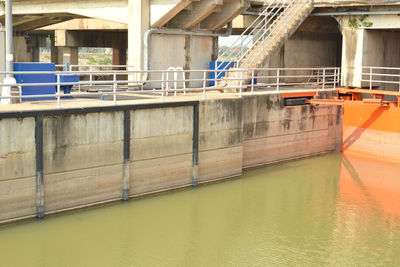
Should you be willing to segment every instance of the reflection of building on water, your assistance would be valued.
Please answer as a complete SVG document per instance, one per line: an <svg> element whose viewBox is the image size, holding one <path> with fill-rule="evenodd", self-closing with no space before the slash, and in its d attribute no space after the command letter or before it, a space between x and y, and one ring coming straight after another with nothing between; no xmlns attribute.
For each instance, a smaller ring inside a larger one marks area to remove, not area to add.
<svg viewBox="0 0 400 267"><path fill-rule="evenodd" d="M400 181L399 177L400 169L400 164L352 154L347 152L342 158L340 177L340 195L341 202L348 204L353 204L365 211L369 209L375 212L382 212L389 217L393 216L400 217Z"/></svg>

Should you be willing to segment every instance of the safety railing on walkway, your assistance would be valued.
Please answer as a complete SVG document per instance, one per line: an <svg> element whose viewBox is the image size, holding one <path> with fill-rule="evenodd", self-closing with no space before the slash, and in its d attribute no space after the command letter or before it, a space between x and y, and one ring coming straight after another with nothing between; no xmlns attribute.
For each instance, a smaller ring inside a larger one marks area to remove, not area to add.
<svg viewBox="0 0 400 267"><path fill-rule="evenodd" d="M362 87L367 87L370 89L377 89L377 88L394 91L400 91L400 68L396 67L376 67L368 66L366 67L362 67L361 76Z"/></svg>
<svg viewBox="0 0 400 267"><path fill-rule="evenodd" d="M320 90L335 89L339 83L340 73L340 68L269 68L247 69L235 69L229 71L236 74L225 79L232 81L226 86L209 86L210 81L219 82L214 78L209 78L209 74L215 70L184 70L180 68L166 70L132 71L127 70L97 71L37 72L0 72L0 74L33 74L38 76L51 74L55 75L55 82L35 83L0 84L0 88L12 88L18 88L19 93L3 95L0 98L3 103L12 99L18 100L48 98L56 100L57 108L61 108L61 102L64 98L74 96L73 102L83 98L103 100L107 97L111 97L110 101L116 106L118 96L123 100L130 100L138 98L159 98L163 103L167 97L175 96L179 97L196 96L206 100L207 93L213 92L220 94L231 94L241 97L244 93L252 94L267 91L278 93L287 90ZM34 87L40 92L40 88L46 86L53 86L56 91L51 94L30 95L32 91L27 95L23 93L23 89L30 86ZM88 81L84 79L89 75L107 75L112 76L111 80ZM79 82L62 82L62 76L72 74L79 75ZM66 86L72 87L72 93L63 95L62 89ZM87 88L80 92L79 88Z"/></svg>

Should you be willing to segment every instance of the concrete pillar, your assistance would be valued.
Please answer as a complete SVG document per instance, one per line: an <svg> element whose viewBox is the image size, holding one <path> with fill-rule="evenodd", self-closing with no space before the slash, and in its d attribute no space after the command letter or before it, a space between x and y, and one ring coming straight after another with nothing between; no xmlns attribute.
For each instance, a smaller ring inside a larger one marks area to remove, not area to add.
<svg viewBox="0 0 400 267"><path fill-rule="evenodd" d="M144 37L144 33L149 29L150 23L150 15L149 0L128 0L128 19L129 17L128 26L128 65L134 65L136 69L144 69L144 64L145 64L143 60L144 56L144 43L143 39Z"/></svg>
<svg viewBox="0 0 400 267"><path fill-rule="evenodd" d="M116 48L113 47L113 55L112 64L115 65L126 65L127 61L126 60L126 49Z"/></svg>
<svg viewBox="0 0 400 267"><path fill-rule="evenodd" d="M1 29L0 30L0 72L3 71L5 71L5 36L5 31ZM4 75L2 74L0 74L0 81L3 81L4 79Z"/></svg>
<svg viewBox="0 0 400 267"><path fill-rule="evenodd" d="M112 41L113 54L112 63L114 65L125 65L127 64L127 60L126 55L127 55L126 51L127 49L127 45L126 40L121 40L121 38L114 37Z"/></svg>
<svg viewBox="0 0 400 267"><path fill-rule="evenodd" d="M51 62L53 63L57 63L58 61L58 46L55 46L55 37L53 34L51 37L51 49L50 47L51 53L50 51L51 55Z"/></svg>
<svg viewBox="0 0 400 267"><path fill-rule="evenodd" d="M342 57L342 75L341 80L342 86L361 87L361 76L363 63L364 45L365 29L355 29L345 28L342 32L343 36Z"/></svg>
<svg viewBox="0 0 400 267"><path fill-rule="evenodd" d="M78 63L78 48L76 47L58 47L58 61L56 61L56 64L64 64L68 62L69 63L72 65L77 65Z"/></svg>

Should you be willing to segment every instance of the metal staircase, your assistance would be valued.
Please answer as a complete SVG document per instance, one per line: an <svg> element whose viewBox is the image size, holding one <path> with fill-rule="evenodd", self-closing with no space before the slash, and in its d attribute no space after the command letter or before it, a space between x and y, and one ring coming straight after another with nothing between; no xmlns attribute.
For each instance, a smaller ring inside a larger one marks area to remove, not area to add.
<svg viewBox="0 0 400 267"><path fill-rule="evenodd" d="M235 64L227 64L227 66L235 66L232 68L242 69L257 68L262 67L276 49L280 48L283 44L297 29L306 18L313 10L313 0L277 0L271 2L263 11L228 49L217 58L215 65L217 70L217 78L225 71L229 69L227 67L221 68L221 62L226 61ZM219 86L224 86L229 83L228 77L237 76L237 72L227 72L227 76L219 82Z"/></svg>

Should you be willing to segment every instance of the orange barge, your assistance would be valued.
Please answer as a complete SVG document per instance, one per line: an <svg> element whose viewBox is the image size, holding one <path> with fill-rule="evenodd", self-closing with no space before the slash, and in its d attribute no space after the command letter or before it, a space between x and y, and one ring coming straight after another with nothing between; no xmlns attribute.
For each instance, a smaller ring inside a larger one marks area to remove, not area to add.
<svg viewBox="0 0 400 267"><path fill-rule="evenodd" d="M309 102L316 104L335 104L343 106L343 112L342 121L343 125L342 134L342 152L347 153L354 153L389 161L400 162L400 92L376 90L338 88L339 97L333 100L313 99ZM385 96L397 97L397 101L385 101ZM367 97L372 95L372 99Z"/></svg>

